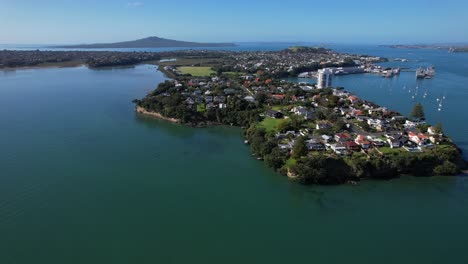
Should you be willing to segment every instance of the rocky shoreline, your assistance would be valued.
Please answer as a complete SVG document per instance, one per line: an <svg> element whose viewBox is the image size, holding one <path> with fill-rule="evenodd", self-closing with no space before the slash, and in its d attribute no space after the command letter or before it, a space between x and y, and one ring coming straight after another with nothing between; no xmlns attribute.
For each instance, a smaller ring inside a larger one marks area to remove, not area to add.
<svg viewBox="0 0 468 264"><path fill-rule="evenodd" d="M173 123L181 123L181 120L174 118L172 118L166 117L159 113L155 112L148 111L142 107L138 106L136 106L135 110L137 113L153 117L166 121Z"/></svg>
<svg viewBox="0 0 468 264"><path fill-rule="evenodd" d="M224 124L212 122L209 121L201 122L184 123L179 119L166 117L160 113L149 111L140 106L136 106L135 111L139 114L140 114L153 117L162 120L170 122L176 124L180 124L195 128L203 128L217 126L221 126Z"/></svg>

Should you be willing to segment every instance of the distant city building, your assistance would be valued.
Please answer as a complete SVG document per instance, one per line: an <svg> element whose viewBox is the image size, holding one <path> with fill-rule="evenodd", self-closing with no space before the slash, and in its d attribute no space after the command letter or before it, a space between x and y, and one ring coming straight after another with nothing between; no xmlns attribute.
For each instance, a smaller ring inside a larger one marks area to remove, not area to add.
<svg viewBox="0 0 468 264"><path fill-rule="evenodd" d="M321 89L329 87L333 86L332 85L332 79L333 71L330 69L326 68L324 69L318 70L317 78L318 76L317 88Z"/></svg>

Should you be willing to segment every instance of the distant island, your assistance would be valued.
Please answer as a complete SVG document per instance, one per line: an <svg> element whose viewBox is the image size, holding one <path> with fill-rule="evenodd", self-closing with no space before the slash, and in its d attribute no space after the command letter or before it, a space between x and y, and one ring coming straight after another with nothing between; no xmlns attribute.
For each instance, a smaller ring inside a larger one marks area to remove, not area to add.
<svg viewBox="0 0 468 264"><path fill-rule="evenodd" d="M183 48L192 47L226 47L237 46L233 43L207 43L191 42L174 40L157 37L156 36L146 38L130 41L111 43L84 44L75 45L53 46L53 48L73 48L88 49L111 48L156 48L179 47L185 47Z"/></svg>
<svg viewBox="0 0 468 264"><path fill-rule="evenodd" d="M400 49L430 49L447 50L450 52L458 53L459 52L468 52L468 45L466 44L458 44L454 45L446 44L399 44L395 45L380 45L383 47L395 48Z"/></svg>

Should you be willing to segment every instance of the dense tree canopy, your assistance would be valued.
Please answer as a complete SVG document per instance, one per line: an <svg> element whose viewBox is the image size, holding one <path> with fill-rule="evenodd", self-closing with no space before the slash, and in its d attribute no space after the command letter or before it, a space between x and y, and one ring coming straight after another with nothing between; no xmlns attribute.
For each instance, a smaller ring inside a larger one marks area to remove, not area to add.
<svg viewBox="0 0 468 264"><path fill-rule="evenodd" d="M424 119L425 117L425 115L423 107L421 103L418 103L414 105L412 110L410 114L410 117L420 120Z"/></svg>

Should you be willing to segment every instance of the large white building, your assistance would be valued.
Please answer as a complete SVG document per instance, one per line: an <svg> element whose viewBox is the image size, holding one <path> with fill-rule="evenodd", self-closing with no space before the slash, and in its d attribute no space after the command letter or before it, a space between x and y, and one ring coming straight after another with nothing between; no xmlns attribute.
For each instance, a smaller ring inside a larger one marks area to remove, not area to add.
<svg viewBox="0 0 468 264"><path fill-rule="evenodd" d="M333 86L332 85L332 80L333 72L331 69L325 68L326 69L322 69L318 70L317 78L318 76L317 88L321 89L329 87Z"/></svg>

